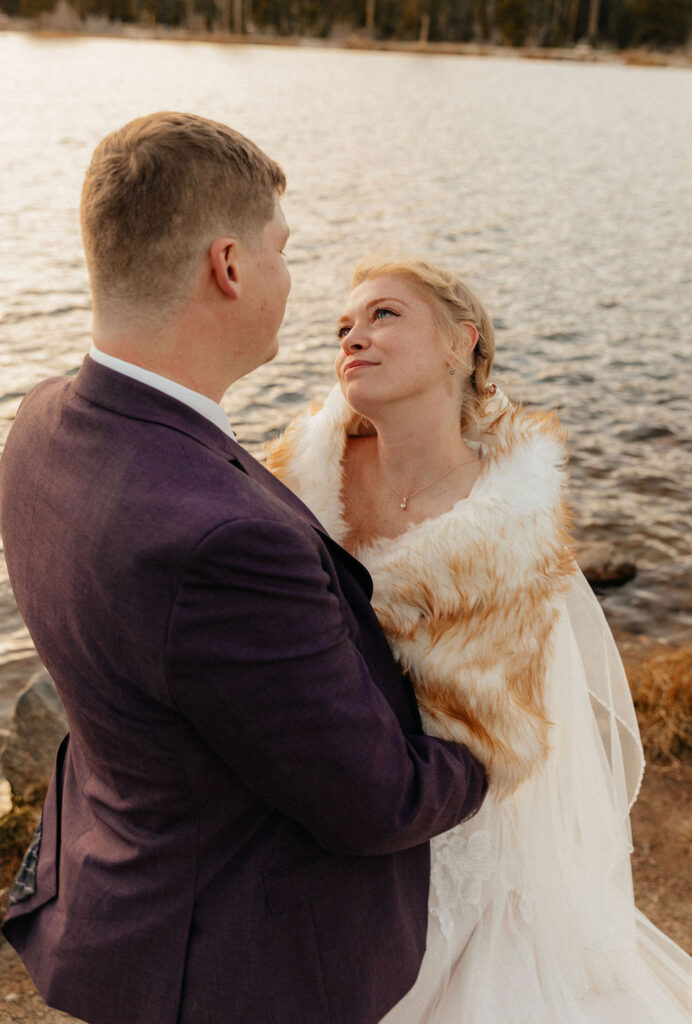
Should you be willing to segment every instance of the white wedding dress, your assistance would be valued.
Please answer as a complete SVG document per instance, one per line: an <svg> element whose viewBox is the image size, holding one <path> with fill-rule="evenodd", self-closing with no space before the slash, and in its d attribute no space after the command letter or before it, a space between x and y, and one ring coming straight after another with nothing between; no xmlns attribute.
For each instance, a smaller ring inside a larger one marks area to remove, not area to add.
<svg viewBox="0 0 692 1024"><path fill-rule="evenodd" d="M692 960L636 910L631 887L629 811L641 784L644 762L635 713L624 669L598 601L571 558L565 559L562 508L564 448L550 420L514 411L494 434L480 429L476 438L485 465L469 497L441 516L412 526L397 537L378 539L354 551L373 576L373 603L393 650L425 700L427 679L457 690L462 707L475 710L491 734L485 753L474 733L461 737L490 769L490 792L477 816L433 840L427 948L416 984L380 1024L689 1024L692 1020ZM348 539L342 504L342 458L354 415L336 387L322 406L297 418L270 451L268 465L304 500L338 542ZM547 720L549 743L537 748L524 723ZM504 799L495 795L519 764L523 781ZM424 728L441 736L433 718L422 708ZM540 696L515 685L533 679ZM492 763L498 740L506 758ZM510 405L498 392L499 409ZM532 700L542 714L530 716Z"/></svg>
<svg viewBox="0 0 692 1024"><path fill-rule="evenodd" d="M688 1024L692 1019L692 961L634 907L630 867L629 807L637 795L643 764L636 720L620 659L600 607L581 574L574 582L557 625L547 687L553 744L547 763L510 797L496 804L491 795L474 818L432 841L432 866L427 950L416 985L384 1018L381 1024Z"/></svg>

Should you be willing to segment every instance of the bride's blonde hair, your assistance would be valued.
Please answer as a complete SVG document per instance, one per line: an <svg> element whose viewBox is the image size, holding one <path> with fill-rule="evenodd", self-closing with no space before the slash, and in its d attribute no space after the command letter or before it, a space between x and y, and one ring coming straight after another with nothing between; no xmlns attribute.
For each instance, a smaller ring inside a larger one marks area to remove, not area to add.
<svg viewBox="0 0 692 1024"><path fill-rule="evenodd" d="M462 364L467 377L461 412L461 430L464 434L484 416L486 400L496 391L488 382L495 350L495 336L492 322L485 308L471 289L453 272L419 259L376 256L367 257L356 266L351 281L351 290L371 278L388 275L403 278L412 284L429 304L441 331L450 340L450 355ZM451 350L452 341L460 335L459 326L464 323L472 324L478 332L478 340L470 356L469 365L463 364Z"/></svg>

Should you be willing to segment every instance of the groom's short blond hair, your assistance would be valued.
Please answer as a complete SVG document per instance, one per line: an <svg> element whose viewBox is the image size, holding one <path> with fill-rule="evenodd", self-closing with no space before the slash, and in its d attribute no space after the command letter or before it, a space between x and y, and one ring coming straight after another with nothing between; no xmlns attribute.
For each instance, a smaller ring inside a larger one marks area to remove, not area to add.
<svg viewBox="0 0 692 1024"><path fill-rule="evenodd" d="M81 206L82 231L95 308L103 312L147 312L163 316L182 303L192 283L193 275L212 240L229 234L251 245L274 215L275 196L285 190L285 173L255 143L227 126L196 115L162 112L134 120L105 137L97 147L85 176Z"/></svg>

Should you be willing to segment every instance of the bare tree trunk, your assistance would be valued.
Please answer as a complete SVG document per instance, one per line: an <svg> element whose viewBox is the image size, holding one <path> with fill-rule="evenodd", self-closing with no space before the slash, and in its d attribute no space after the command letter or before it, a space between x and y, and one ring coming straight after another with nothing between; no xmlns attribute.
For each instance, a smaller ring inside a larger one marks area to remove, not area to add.
<svg viewBox="0 0 692 1024"><path fill-rule="evenodd" d="M233 32L238 35L242 34L243 28L243 0L233 0Z"/></svg>
<svg viewBox="0 0 692 1024"><path fill-rule="evenodd" d="M366 14L365 29L366 33L370 35L374 34L375 4L375 0L366 0Z"/></svg>
<svg viewBox="0 0 692 1024"><path fill-rule="evenodd" d="M570 0L568 11L568 19L566 39L567 43L575 43L576 29L579 10L579 0Z"/></svg>
<svg viewBox="0 0 692 1024"><path fill-rule="evenodd" d="M430 17L428 13L421 14L421 21L419 38L419 42L423 44L427 43L429 38Z"/></svg>
<svg viewBox="0 0 692 1024"><path fill-rule="evenodd" d="M486 10L487 14L488 34L488 40L493 43L497 42L498 33L496 23L496 0L487 0Z"/></svg>
<svg viewBox="0 0 692 1024"><path fill-rule="evenodd" d="M593 41L598 36L598 27L600 12L600 0L590 0L588 22L588 27L587 31L589 39Z"/></svg>
<svg viewBox="0 0 692 1024"><path fill-rule="evenodd" d="M551 5L550 26L550 46L557 47L563 45L566 40L562 33L562 27L565 22L565 14L564 10L565 4L565 0L553 0Z"/></svg>
<svg viewBox="0 0 692 1024"><path fill-rule="evenodd" d="M230 30L230 0L218 0L219 12L219 28L222 33L228 33Z"/></svg>

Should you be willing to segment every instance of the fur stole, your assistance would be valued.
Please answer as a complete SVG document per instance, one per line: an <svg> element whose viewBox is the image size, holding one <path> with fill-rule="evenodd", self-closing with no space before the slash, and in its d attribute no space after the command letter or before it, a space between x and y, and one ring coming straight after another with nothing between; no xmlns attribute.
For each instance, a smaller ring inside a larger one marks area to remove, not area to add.
<svg viewBox="0 0 692 1024"><path fill-rule="evenodd" d="M494 407L471 439L480 441L484 464L470 495L441 516L412 525L398 538L380 538L355 551L374 579L373 605L396 658L413 681L426 733L464 743L486 767L496 798L509 794L548 756L550 724L545 713L544 679L551 650L550 636L560 610L560 600L576 567L564 501L564 434L553 414L531 412L513 405L499 393ZM283 436L270 445L268 465L308 505L334 539L342 543L348 531L342 512L342 457L348 433L353 433L356 417L335 386L323 407L313 406L292 422Z"/></svg>

